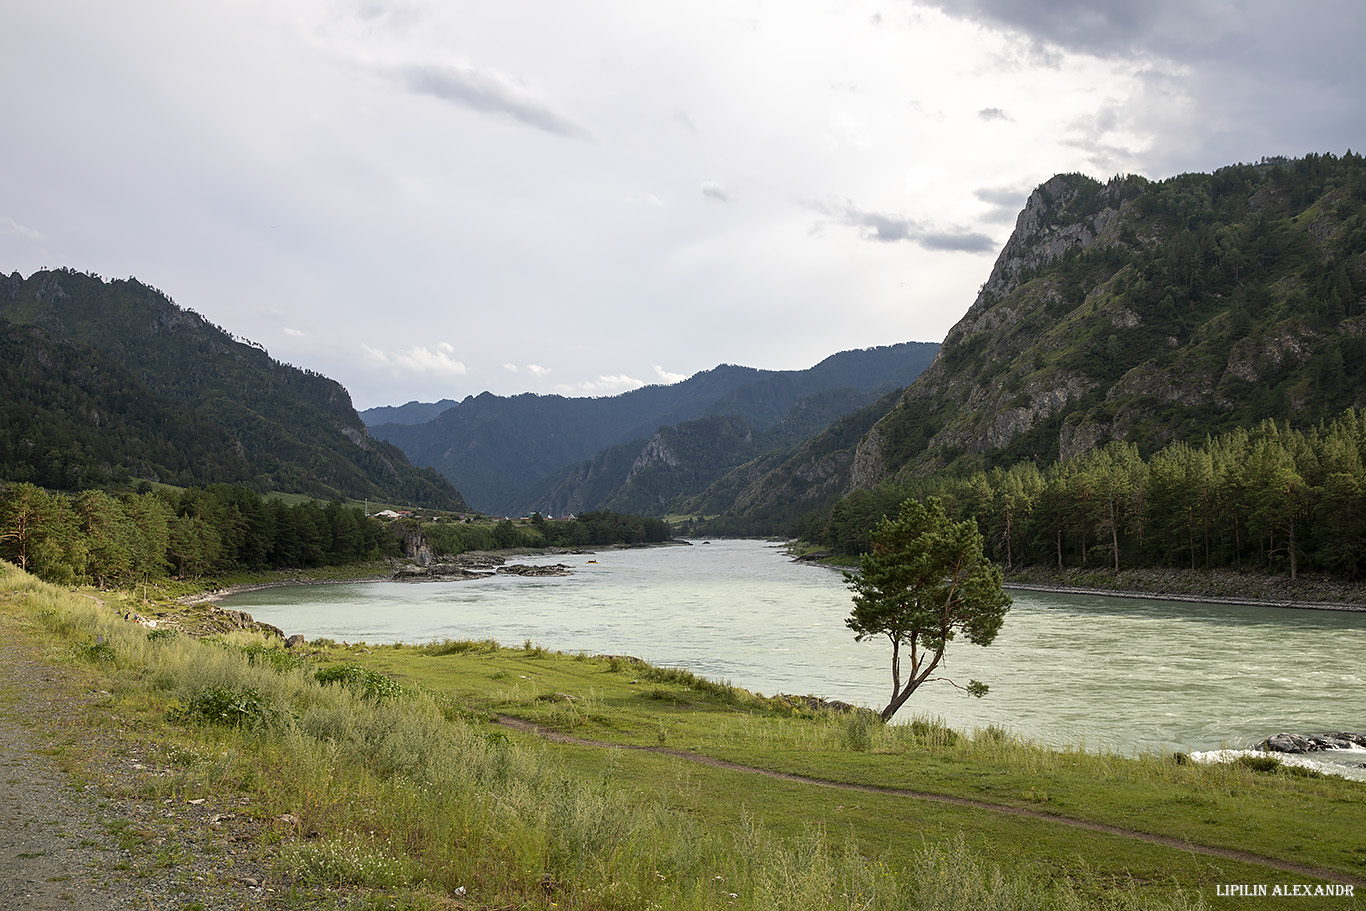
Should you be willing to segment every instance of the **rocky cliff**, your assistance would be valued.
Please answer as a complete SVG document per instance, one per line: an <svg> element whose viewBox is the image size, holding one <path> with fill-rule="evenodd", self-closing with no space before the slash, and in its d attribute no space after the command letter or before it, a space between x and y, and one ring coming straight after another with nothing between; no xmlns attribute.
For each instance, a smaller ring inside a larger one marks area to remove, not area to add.
<svg viewBox="0 0 1366 911"><path fill-rule="evenodd" d="M1133 441L1148 452L1174 439L1195 438L1264 419L1316 421L1363 402L1360 380L1366 370L1366 227L1366 174L1359 156L1239 166L1157 182L1129 176L1102 184L1080 175L1056 176L1033 191L977 299L946 336L933 363L857 447L851 484L858 488L948 468L1065 459L1114 439Z"/></svg>

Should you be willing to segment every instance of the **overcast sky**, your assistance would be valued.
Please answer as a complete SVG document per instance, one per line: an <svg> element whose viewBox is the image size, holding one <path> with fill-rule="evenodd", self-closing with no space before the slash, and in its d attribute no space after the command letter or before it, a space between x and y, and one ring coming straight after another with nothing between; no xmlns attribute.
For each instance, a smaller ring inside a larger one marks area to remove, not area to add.
<svg viewBox="0 0 1366 911"><path fill-rule="evenodd" d="M1030 190L1058 172L1162 177L1270 156L1362 150L1366 119L1362 8L1357 0L922 0L467 1L458 0L11 0L0 8L0 271L66 266L112 278L135 276L283 360L341 380L359 408L490 392L610 395L728 363L775 369L804 368L839 350L941 338L973 301Z"/></svg>

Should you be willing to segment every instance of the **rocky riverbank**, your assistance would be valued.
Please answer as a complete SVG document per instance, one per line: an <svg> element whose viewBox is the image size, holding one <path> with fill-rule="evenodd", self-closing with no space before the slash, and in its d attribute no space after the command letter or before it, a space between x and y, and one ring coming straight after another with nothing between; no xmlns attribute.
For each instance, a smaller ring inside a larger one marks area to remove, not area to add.
<svg viewBox="0 0 1366 911"><path fill-rule="evenodd" d="M1067 594L1096 594L1117 597L1142 598L1201 603L1213 602L1291 608L1366 612L1366 584L1341 579L1304 576L1293 582L1286 576L1247 572L1156 569L1123 570L1119 571L1077 568L1058 569L1039 567L1025 567L1006 572L1005 584L1008 589L1043 591Z"/></svg>

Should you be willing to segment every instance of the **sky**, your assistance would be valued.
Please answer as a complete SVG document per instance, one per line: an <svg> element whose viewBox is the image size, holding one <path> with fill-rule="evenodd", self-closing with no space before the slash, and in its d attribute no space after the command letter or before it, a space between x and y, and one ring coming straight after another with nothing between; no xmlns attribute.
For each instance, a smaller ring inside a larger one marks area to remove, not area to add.
<svg viewBox="0 0 1366 911"><path fill-rule="evenodd" d="M119 0L0 0L0 272L68 267L110 278L135 277L283 361L337 378L360 408L497 392L601 396L680 379L724 363L801 370L840 350L941 339L973 302L1031 189L1059 172L1163 178L1271 156L1361 151L1366 137L1366 73L1360 0L726 0L503 0Z"/></svg>

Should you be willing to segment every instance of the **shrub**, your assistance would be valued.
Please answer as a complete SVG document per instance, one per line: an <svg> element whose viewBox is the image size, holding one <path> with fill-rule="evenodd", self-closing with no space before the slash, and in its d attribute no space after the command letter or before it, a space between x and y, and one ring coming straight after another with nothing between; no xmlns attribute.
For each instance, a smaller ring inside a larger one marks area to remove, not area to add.
<svg viewBox="0 0 1366 911"><path fill-rule="evenodd" d="M74 651L82 658L92 661L108 661L112 662L115 658L115 652L108 640L103 636L98 636L95 641L88 644L73 646Z"/></svg>
<svg viewBox="0 0 1366 911"><path fill-rule="evenodd" d="M238 646L242 653L246 655L251 665L270 667L278 672L282 672L299 668L304 665L304 658L280 648L274 648L258 644L254 645Z"/></svg>
<svg viewBox="0 0 1366 911"><path fill-rule="evenodd" d="M403 687L391 677L356 664L337 664L319 669L314 675L317 681L324 684L338 683L358 694L378 701L399 696L404 692Z"/></svg>
<svg viewBox="0 0 1366 911"><path fill-rule="evenodd" d="M267 698L253 688L234 688L222 686L210 686L197 692L183 708L172 709L168 714L170 720L208 724L215 724L257 731L262 731L279 727L284 715L271 704Z"/></svg>

